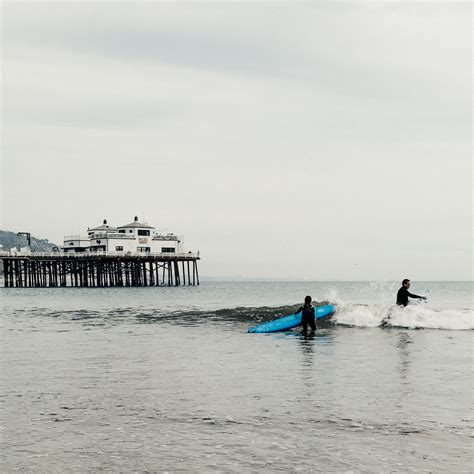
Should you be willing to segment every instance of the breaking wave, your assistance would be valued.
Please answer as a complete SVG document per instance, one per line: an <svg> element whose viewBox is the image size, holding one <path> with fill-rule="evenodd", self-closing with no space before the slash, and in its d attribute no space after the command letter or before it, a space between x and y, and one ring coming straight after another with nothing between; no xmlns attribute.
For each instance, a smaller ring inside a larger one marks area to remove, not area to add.
<svg viewBox="0 0 474 474"><path fill-rule="evenodd" d="M339 304L337 311L334 317L334 322L339 325L362 327L376 327L380 326L389 327L397 327L413 329L433 329L456 330L470 330L474 329L474 315L473 311L469 309L461 310L455 309L435 310L419 305L415 305L404 307L390 306Z"/></svg>
<svg viewBox="0 0 474 474"><path fill-rule="evenodd" d="M18 316L22 313L28 312L30 316L51 317L75 321L82 321L87 324L95 325L128 323L132 322L145 324L162 323L168 323L184 325L197 325L201 323L238 323L254 325L266 322L293 313L297 304L273 307L269 306L257 307L241 307L214 309L187 308L179 311L168 309L127 307L95 310L83 309L60 311L54 311L44 308L21 309L13 312ZM332 326L373 327L397 327L415 329L474 330L474 312L470 309L461 310L455 309L434 310L423 305L414 305L403 308L391 305L379 305L347 304L342 301L322 301L315 305L334 304L336 308L335 314L328 318L318 321L318 326Z"/></svg>

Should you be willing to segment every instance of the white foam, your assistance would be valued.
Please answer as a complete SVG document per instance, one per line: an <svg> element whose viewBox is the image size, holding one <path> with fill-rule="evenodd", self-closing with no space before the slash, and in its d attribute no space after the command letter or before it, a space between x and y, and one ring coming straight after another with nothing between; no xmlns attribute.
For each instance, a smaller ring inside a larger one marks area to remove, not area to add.
<svg viewBox="0 0 474 474"><path fill-rule="evenodd" d="M387 315L387 311L382 307L374 305L374 306L342 304L340 302L336 304L337 308L335 315L335 322L338 324L362 327L376 327L380 325L382 321Z"/></svg>
<svg viewBox="0 0 474 474"><path fill-rule="evenodd" d="M414 305L403 308L398 307L391 309L390 324L393 326L398 326L410 328L425 328L455 330L470 330L474 329L474 312L471 310L446 309L437 311L420 305Z"/></svg>
<svg viewBox="0 0 474 474"><path fill-rule="evenodd" d="M434 329L455 330L470 330L474 329L474 312L468 309L464 310L453 309L435 310L419 305L413 305L405 307L374 305L358 305L346 304L340 301L335 303L337 309L334 320L338 324L362 327L377 327L385 320L392 326L397 327Z"/></svg>

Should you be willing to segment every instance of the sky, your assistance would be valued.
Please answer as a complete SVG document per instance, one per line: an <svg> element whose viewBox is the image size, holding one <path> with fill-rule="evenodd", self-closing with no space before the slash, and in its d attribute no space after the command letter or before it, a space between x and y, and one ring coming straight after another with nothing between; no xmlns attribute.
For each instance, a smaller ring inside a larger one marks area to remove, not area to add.
<svg viewBox="0 0 474 474"><path fill-rule="evenodd" d="M470 2L315 2L311 3L231 2L5 2L2 9L2 131L1 230L26 231L61 245L64 235L78 234L103 222L123 226L136 216L161 230L183 235L186 249L201 252L200 273L207 276L323 280L472 280L472 8Z"/></svg>

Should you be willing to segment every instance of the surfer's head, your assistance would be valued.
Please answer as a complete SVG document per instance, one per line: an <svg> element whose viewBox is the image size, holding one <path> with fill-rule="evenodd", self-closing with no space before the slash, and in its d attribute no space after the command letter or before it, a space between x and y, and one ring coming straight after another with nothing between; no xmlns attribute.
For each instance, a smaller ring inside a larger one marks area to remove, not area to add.
<svg viewBox="0 0 474 474"><path fill-rule="evenodd" d="M311 304L312 300L312 297L308 295L307 297L306 295L304 302L305 300L305 304Z"/></svg>
<svg viewBox="0 0 474 474"><path fill-rule="evenodd" d="M406 288L409 288L410 286L410 280L408 279L404 279L402 282L402 286Z"/></svg>

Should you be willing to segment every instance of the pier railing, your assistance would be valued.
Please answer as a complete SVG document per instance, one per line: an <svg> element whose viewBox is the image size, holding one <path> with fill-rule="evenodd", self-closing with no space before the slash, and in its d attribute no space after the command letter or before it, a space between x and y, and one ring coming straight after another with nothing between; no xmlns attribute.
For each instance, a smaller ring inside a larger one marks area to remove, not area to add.
<svg viewBox="0 0 474 474"><path fill-rule="evenodd" d="M118 258L137 257L146 258L150 257L159 258L169 258L190 259L192 260L199 259L199 252L158 252L109 252L105 251L89 252L23 252L19 251L15 252L7 251L0 251L0 258L5 257L28 257L51 258L79 259L99 257L109 257Z"/></svg>

